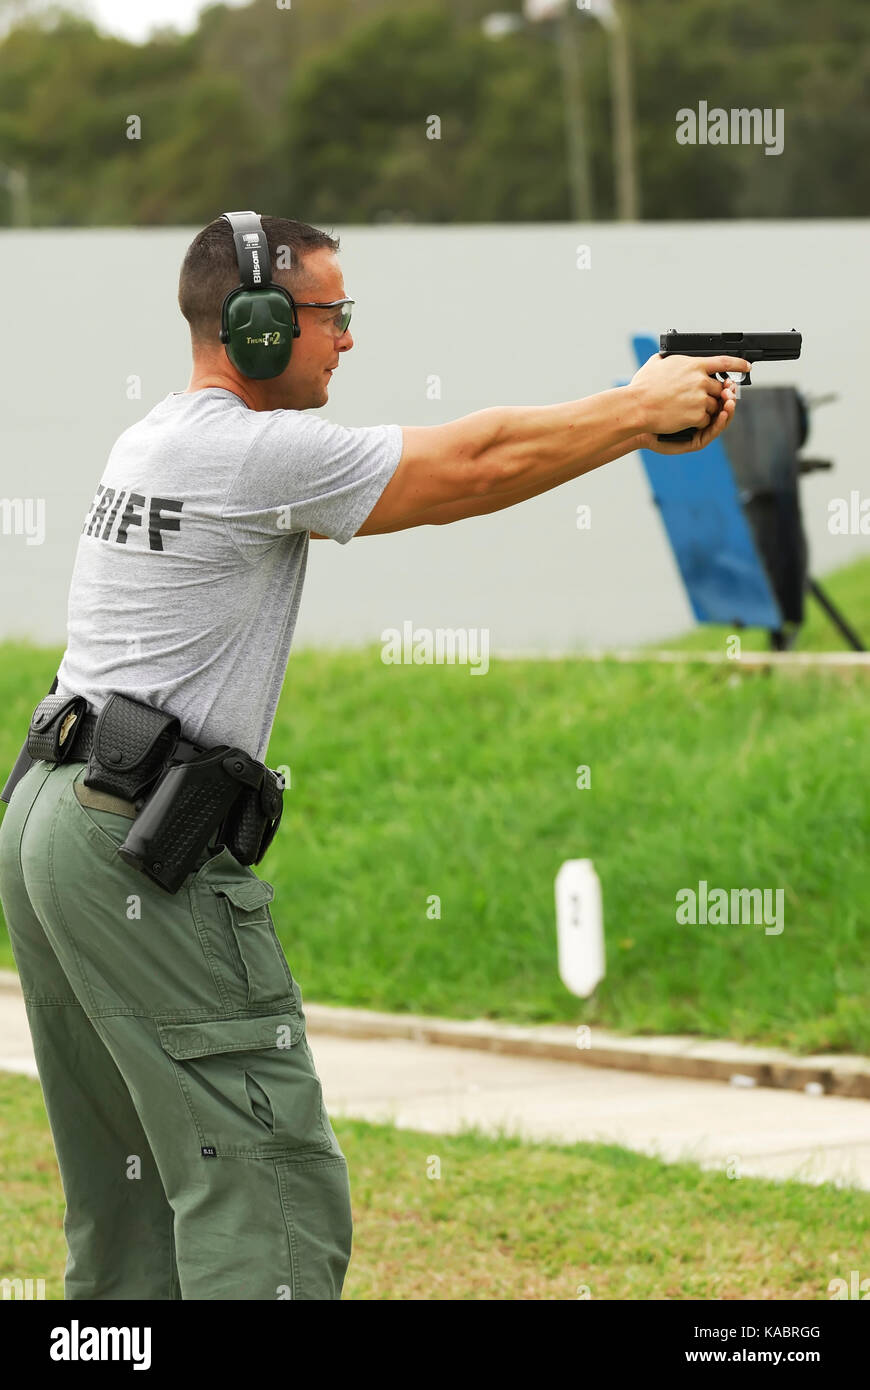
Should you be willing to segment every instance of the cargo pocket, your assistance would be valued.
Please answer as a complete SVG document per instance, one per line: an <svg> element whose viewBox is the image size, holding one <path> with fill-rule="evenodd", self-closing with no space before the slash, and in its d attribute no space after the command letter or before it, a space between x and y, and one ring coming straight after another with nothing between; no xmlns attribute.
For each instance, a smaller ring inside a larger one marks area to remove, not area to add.
<svg viewBox="0 0 870 1390"><path fill-rule="evenodd" d="M268 905L274 896L274 887L253 876L248 879L203 884L211 898L214 912L220 923L229 953L230 963L242 987L240 1002L249 1009L290 999L295 1002L293 977L275 931Z"/></svg>
<svg viewBox="0 0 870 1390"><path fill-rule="evenodd" d="M333 1138L326 1126L322 1090L308 1049L301 1044L306 1024L301 1011L289 1011L255 1018L187 1022L156 1021L161 1046L172 1062L195 1126L202 1158L293 1156L321 1153L333 1147Z"/></svg>

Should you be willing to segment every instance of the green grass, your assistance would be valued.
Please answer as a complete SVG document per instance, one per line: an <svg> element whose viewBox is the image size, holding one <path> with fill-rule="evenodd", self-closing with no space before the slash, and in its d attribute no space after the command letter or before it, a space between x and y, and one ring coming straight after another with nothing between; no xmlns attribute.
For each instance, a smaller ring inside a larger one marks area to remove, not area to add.
<svg viewBox="0 0 870 1390"><path fill-rule="evenodd" d="M347 1299L388 1300L743 1299L826 1300L830 1281L864 1268L870 1225L870 1193L834 1186L729 1177L688 1164L670 1165L608 1144L534 1145L473 1130L454 1136L441 1136L342 1119L332 1123L349 1165L354 1216L354 1250L344 1290ZM40 1089L32 1079L0 1073L0 1277L44 1278L46 1299L62 1299L66 1248L62 1231L64 1201Z"/></svg>
<svg viewBox="0 0 870 1390"><path fill-rule="evenodd" d="M632 1032L679 1032L765 1042L795 1049L870 1052L870 960L865 946L870 884L870 756L867 673L814 670L766 673L723 667L566 662L493 663L486 677L461 666L384 666L375 649L345 653L303 652L292 656L270 746L269 762L290 765L292 783L279 836L256 872L276 886L273 920L306 1000L379 1009L528 1022L585 1022ZM602 881L608 956L606 978L589 1002L571 996L557 975L553 882L562 861L591 857ZM703 879L712 887L783 889L785 930L767 936L762 925L677 925L675 894ZM12 765L33 707L50 684L60 653L8 646L0 649L0 768ZM591 767L591 788L575 787L578 765ZM0 935L0 964L13 964L7 939ZM440 897L440 918L430 906L430 895Z"/></svg>

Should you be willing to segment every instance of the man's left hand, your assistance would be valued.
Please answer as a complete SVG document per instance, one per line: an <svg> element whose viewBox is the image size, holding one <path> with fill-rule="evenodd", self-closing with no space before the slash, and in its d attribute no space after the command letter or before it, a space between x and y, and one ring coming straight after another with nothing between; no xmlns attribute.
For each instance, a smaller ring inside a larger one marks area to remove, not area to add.
<svg viewBox="0 0 870 1390"><path fill-rule="evenodd" d="M694 439L683 443L661 442L654 433L640 435L636 447L667 455L684 454L704 449L713 439L720 437L728 427L736 409L737 385L729 379L723 386L722 395L717 398L719 403L717 411L711 418L710 424L703 430L696 432Z"/></svg>

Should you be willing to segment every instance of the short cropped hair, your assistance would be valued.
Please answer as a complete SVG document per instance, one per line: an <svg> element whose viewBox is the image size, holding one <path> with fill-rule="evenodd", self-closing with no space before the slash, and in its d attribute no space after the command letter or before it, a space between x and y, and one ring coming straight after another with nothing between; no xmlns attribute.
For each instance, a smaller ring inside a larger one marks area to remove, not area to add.
<svg viewBox="0 0 870 1390"><path fill-rule="evenodd" d="M199 232L187 250L180 272L178 298L180 310L189 325L194 342L218 341L221 308L225 295L240 282L232 229L224 218L218 217ZM340 240L306 223L291 219L262 215L261 221L270 252L273 279L282 284L297 298L306 281L305 257L310 252L325 248L337 253Z"/></svg>

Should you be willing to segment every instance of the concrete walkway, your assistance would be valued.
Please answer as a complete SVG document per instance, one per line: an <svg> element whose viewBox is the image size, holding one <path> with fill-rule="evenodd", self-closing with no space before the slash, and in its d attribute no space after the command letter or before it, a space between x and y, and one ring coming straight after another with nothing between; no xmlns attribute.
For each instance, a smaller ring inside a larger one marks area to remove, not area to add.
<svg viewBox="0 0 870 1390"><path fill-rule="evenodd" d="M591 1066L579 1050L572 1061L537 1055L520 1055L521 1034L526 1031L534 1048L542 1030L507 1029L513 1041L512 1051L494 1050L491 1036L474 1044L463 1024L452 1024L460 1045L450 1045L449 1032L437 1042L398 1036L377 1036L377 1020L394 1017L303 1003L308 1021L308 1034L331 1117L354 1117L437 1134L454 1133L472 1124L489 1133L508 1132L530 1140L611 1142L668 1160L688 1159L710 1168L727 1168L732 1176L793 1177L809 1183L828 1181L870 1190L870 1107L866 1100L825 1093L822 1085L810 1082L810 1091L755 1084L746 1071L732 1070L735 1082L661 1074L653 1070L622 1070L611 1062ZM37 1076L23 1000L6 973L0 984L0 1069ZM496 1025L478 1024L484 1032Z"/></svg>

